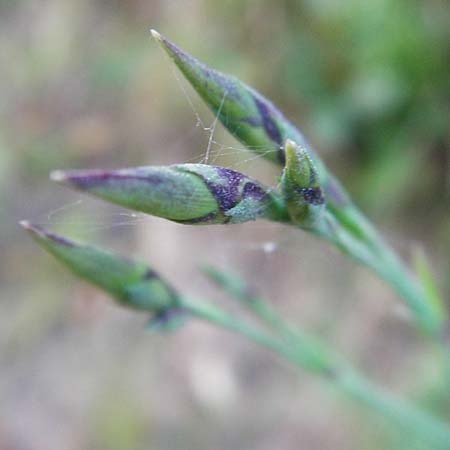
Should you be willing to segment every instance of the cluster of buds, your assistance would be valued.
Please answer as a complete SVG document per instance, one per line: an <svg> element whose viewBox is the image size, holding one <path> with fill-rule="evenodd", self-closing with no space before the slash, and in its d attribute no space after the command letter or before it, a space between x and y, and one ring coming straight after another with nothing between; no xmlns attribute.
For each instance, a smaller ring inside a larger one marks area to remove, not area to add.
<svg viewBox="0 0 450 450"><path fill-rule="evenodd" d="M73 170L52 172L50 179L119 205L183 224L200 225L240 223L260 218L275 221L291 223L310 229L320 216L325 201L318 181L324 174L320 160L311 162L315 155L306 150L307 145L302 135L269 100L236 78L213 70L191 56L153 30L153 35L217 116L234 136L265 157L285 165L280 190L269 187L237 171L222 167L200 164L185 164L139 167L116 170ZM135 309L151 311L158 320L166 319L180 309L180 297L171 286L146 265L97 248L73 241L26 222L21 222L34 239L76 274L106 291L120 303Z"/></svg>
<svg viewBox="0 0 450 450"><path fill-rule="evenodd" d="M318 181L325 173L319 159L315 160L316 169L306 148L307 144L301 134L270 101L238 79L211 69L182 50L153 30L153 35L208 105L233 135L262 156L286 165L282 178L280 191L267 186L237 171L222 167L200 164L185 164L128 168L119 170L84 170L54 171L51 175L52 180L125 207L183 224L201 225L241 223L259 218L291 223L308 228L318 219L324 202ZM180 308L178 295L167 283L145 264L129 260L109 252L73 241L26 222L21 222L34 239L79 276L105 290L119 302L132 308L152 311L156 318L166 318ZM288 140L293 138L299 146Z"/></svg>
<svg viewBox="0 0 450 450"><path fill-rule="evenodd" d="M323 204L323 196L317 184L315 171L307 152L290 141L286 141L286 166L282 176L281 193L241 173L227 168L198 164L183 164L168 166L150 166L108 171L102 170L86 170L56 171L51 174L51 179L128 208L167 219L179 223L196 225L240 223L261 218L277 221L294 223L298 225L313 223ZM183 309L179 296L173 288L144 263L130 260L116 254L71 240L24 221L22 225L38 243L79 276L106 291L121 304L135 309L153 312L153 324L169 323Z"/></svg>
<svg viewBox="0 0 450 450"><path fill-rule="evenodd" d="M318 180L327 196L327 200L331 207L341 209L350 202L348 196L339 182L330 172L300 130L266 97L234 76L220 72L204 64L152 29L152 35L157 41L208 106L232 135L252 151L273 162L284 165L286 160L285 147L285 142L290 139L306 150L315 168Z"/></svg>
<svg viewBox="0 0 450 450"><path fill-rule="evenodd" d="M120 205L179 223L200 225L240 223L260 218L288 223L307 230L331 242L353 258L378 272L381 277L389 281L406 300L419 321L426 316L427 329L437 329L435 314L401 265L391 253L372 226L351 201L339 182L328 170L297 128L266 98L236 78L210 68L176 46L152 29L152 34L221 122L233 135L251 150L275 162L284 166L279 190L266 186L239 172L221 167L198 164L141 167L110 171L98 170L56 171L50 176L54 180ZM65 240L31 226L27 226L44 246L85 278L102 287L131 306L138 307L146 302L149 279L140 283L119 283L121 288L113 288L113 280L117 279L114 266L105 265L96 273L95 264L102 263L95 258L83 267L83 256L94 250L79 250L77 245L69 246ZM66 242L65 249L76 249L80 259L75 259L75 252L61 252L62 242ZM72 253L73 261L66 253ZM399 282L400 278L409 280Z"/></svg>
<svg viewBox="0 0 450 450"><path fill-rule="evenodd" d="M157 33L151 32L212 110L233 135L252 150L284 166L279 189L270 188L239 172L221 167L198 164L140 167L109 171L97 170L55 171L50 175L53 180L120 205L182 224L200 225L240 223L260 218L291 224L309 231L333 243L345 253L374 270L401 294L421 327L445 355L446 348L442 339L446 314L425 266L426 290L416 284L393 253L354 205L338 182L308 145L301 134L270 101L237 79L211 69L183 51ZM314 337L293 328L285 322L239 277L209 267L204 270L208 277L233 297L239 300L267 326L268 331L241 320L208 302L196 301L182 295L145 263L128 259L114 253L68 239L23 220L22 225L38 243L77 275L107 292L121 305L151 314L149 327L171 329L177 327L187 315L204 319L241 334L287 358L298 366L323 376L338 388L412 431L418 430L431 444L430 448L448 448L450 432L447 425L424 413L398 402L367 381Z"/></svg>

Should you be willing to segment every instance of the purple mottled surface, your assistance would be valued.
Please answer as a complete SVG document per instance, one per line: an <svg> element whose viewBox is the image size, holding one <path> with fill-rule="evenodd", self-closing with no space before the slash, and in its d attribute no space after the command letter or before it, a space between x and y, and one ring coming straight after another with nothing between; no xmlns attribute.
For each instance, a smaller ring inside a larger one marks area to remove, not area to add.
<svg viewBox="0 0 450 450"><path fill-rule="evenodd" d="M262 200L267 196L267 192L257 182L253 181L241 173L228 168L218 167L212 167L217 174L217 178L209 179L203 175L202 177L206 185L218 203L219 211L225 215L228 211L236 206L242 200L251 198L257 200ZM206 216L196 219L182 222L185 223L205 223L212 220L216 217L217 213L211 213ZM230 217L224 217L224 224L232 219Z"/></svg>
<svg viewBox="0 0 450 450"><path fill-rule="evenodd" d="M282 145L282 138L281 133L277 125L272 116L268 103L254 96L254 102L257 107L260 114L262 120L262 124L266 132L270 139L280 146ZM273 105L269 105L273 108Z"/></svg>
<svg viewBox="0 0 450 450"><path fill-rule="evenodd" d="M244 175L240 173L230 169L219 167L215 167L217 174L220 178L220 182L211 181L205 178L204 181L206 185L218 203L221 212L225 212L235 206L240 197L239 186Z"/></svg>
<svg viewBox="0 0 450 450"><path fill-rule="evenodd" d="M320 187L310 187L308 188L299 188L298 191L303 197L306 203L314 205L320 205L324 203L324 199L322 191Z"/></svg>
<svg viewBox="0 0 450 450"><path fill-rule="evenodd" d="M243 198L251 197L258 200L262 200L267 194L265 190L262 187L255 183L250 181L245 184L242 195Z"/></svg>

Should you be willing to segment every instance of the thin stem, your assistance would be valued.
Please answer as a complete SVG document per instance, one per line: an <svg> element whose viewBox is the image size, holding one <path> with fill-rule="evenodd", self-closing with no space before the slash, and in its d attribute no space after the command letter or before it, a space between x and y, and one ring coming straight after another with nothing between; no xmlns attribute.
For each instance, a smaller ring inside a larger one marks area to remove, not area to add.
<svg viewBox="0 0 450 450"><path fill-rule="evenodd" d="M413 314L414 318L424 332L438 341L438 335L444 321L436 313L430 305L421 287L413 278L403 263L392 250L370 226L359 228L361 234L366 228L369 232L363 239L357 236L337 221L332 213L326 211L323 219L313 231L318 236L333 243L344 253L375 271L379 276L390 284L404 300Z"/></svg>
<svg viewBox="0 0 450 450"><path fill-rule="evenodd" d="M302 365L312 371L326 373L332 371L335 364L335 356L330 353L321 342L309 335L303 333L284 320L271 306L269 302L260 297L251 289L247 285L243 280L231 273L223 271L208 266L203 268L203 272L217 285L261 319L263 323L270 327L287 345L295 347L296 354L296 358L301 361Z"/></svg>
<svg viewBox="0 0 450 450"><path fill-rule="evenodd" d="M450 446L450 428L438 419L395 397L380 387L371 382L338 358L334 357L332 352L327 350L323 356L327 363L322 366L321 370L309 364L303 355L317 352L317 340L294 330L286 323L268 308L260 310L265 318L285 334L289 334L289 340L274 336L237 318L232 315L209 303L183 298L182 303L183 307L193 315L232 331L237 332L264 347L268 348L300 368L316 373L342 393L377 412L411 435L411 439L418 439L426 445L432 445L433 450L448 450Z"/></svg>
<svg viewBox="0 0 450 450"><path fill-rule="evenodd" d="M180 301L181 306L188 312L194 316L215 324L221 327L238 333L246 337L260 345L271 350L280 355L292 359L292 351L286 347L284 343L277 338L258 328L254 327L247 323L228 313L206 301L194 300L184 297Z"/></svg>
<svg viewBox="0 0 450 450"><path fill-rule="evenodd" d="M334 381L335 386L341 391L350 397L365 405L373 410L377 411L396 426L401 427L401 433L409 433L412 439L420 439L422 445L426 445L426 449L441 450L450 450L450 429L448 425L434 417L410 404L404 402L385 390L369 381L363 376L352 370L348 370L341 373Z"/></svg>

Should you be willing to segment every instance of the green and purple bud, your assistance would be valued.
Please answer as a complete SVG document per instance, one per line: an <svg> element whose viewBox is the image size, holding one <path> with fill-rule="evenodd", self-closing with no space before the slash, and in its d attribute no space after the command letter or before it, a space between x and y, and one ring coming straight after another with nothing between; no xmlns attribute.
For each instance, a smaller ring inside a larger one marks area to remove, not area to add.
<svg viewBox="0 0 450 450"><path fill-rule="evenodd" d="M224 74L209 67L178 47L155 30L151 30L152 35L161 45L196 91L228 130L235 137L252 151L264 157L281 165L285 164L285 141L289 139L306 149L315 166L320 183L326 193L327 204L334 211L339 210L345 221L345 214L342 209L348 207L352 210L352 205L345 191L337 179L329 172L320 158L297 127L289 121L273 103L258 92L234 76Z"/></svg>
<svg viewBox="0 0 450 450"><path fill-rule="evenodd" d="M284 164L284 143L287 138L292 138L306 146L306 143L303 136L269 100L234 76L226 75L207 66L178 47L154 30L151 30L152 35L160 44L202 98L229 131L239 140L255 152L273 161Z"/></svg>
<svg viewBox="0 0 450 450"><path fill-rule="evenodd" d="M299 146L291 140L286 140L285 147L286 162L281 181L282 190L287 209L293 222L305 228L314 228L321 219L324 211L325 203L324 195L318 179L318 175L313 162L305 148Z"/></svg>
<svg viewBox="0 0 450 450"><path fill-rule="evenodd" d="M51 179L131 209L186 224L220 224L244 222L261 218L280 221L284 221L288 218L280 194L239 172L221 167L198 164L179 164L181 165L139 167L112 171L92 170L56 171L51 174Z"/></svg>
<svg viewBox="0 0 450 450"><path fill-rule="evenodd" d="M101 249L76 242L25 221L19 224L30 233L34 240L81 278L97 286L107 292L122 305L133 309L149 311L154 314L156 318L168 316L172 311L179 311L179 297L175 290L145 263L134 261Z"/></svg>

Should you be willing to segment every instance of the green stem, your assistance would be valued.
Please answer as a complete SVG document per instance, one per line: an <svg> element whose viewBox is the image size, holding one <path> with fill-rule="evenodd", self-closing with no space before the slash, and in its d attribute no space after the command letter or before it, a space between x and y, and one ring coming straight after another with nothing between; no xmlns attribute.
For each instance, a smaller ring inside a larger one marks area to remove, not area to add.
<svg viewBox="0 0 450 450"><path fill-rule="evenodd" d="M416 439L420 441L424 448L436 450L446 450L450 449L450 428L444 423L413 406L402 401L383 389L367 380L361 375L352 370L348 370L343 372L335 379L334 384L338 389L352 398L381 414L396 426L401 428L401 433L408 433L413 441L417 444Z"/></svg>
<svg viewBox="0 0 450 450"><path fill-rule="evenodd" d="M180 301L180 306L193 315L197 317L213 323L229 330L237 332L262 346L284 355L285 349L282 343L265 332L242 321L236 317L216 307L207 301L194 300L184 297Z"/></svg>
<svg viewBox="0 0 450 450"><path fill-rule="evenodd" d="M359 227L359 237L353 231L355 225L351 228L345 227L338 222L332 213L326 211L323 219L313 231L318 236L331 242L335 245L344 253L375 271L380 277L389 283L404 300L412 312L415 320L423 331L434 339L439 340L438 334L442 327L443 320L430 305L422 289L402 262L370 225ZM364 231L368 232L362 237Z"/></svg>
<svg viewBox="0 0 450 450"><path fill-rule="evenodd" d="M409 434L412 439L417 439L434 447L426 447L435 450L450 449L450 430L448 426L436 418L393 396L380 387L374 384L332 354L328 349L321 353L320 360L321 364L311 365L309 359L304 355L311 355L317 352L317 340L296 330L277 316L270 308L260 310L266 319L283 332L281 339L245 322L209 303L183 298L182 303L183 307L195 316L242 335L262 346L268 348L300 368L316 373L342 393L377 412Z"/></svg>

